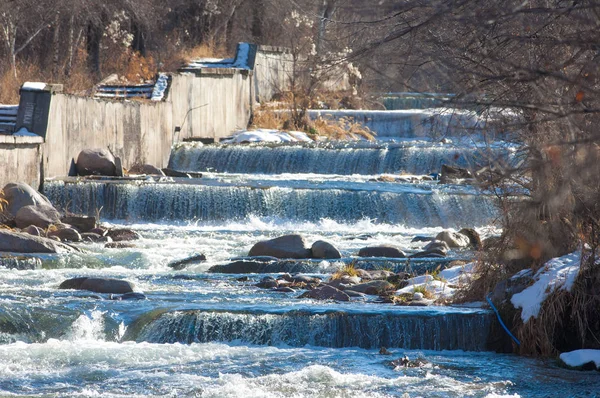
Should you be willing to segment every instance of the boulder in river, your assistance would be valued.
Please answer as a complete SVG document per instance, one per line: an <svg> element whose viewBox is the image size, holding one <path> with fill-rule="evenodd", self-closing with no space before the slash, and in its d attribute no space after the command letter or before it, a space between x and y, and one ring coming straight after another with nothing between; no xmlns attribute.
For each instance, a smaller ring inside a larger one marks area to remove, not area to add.
<svg viewBox="0 0 600 398"><path fill-rule="evenodd" d="M377 295L385 293L389 291L395 290L395 286L392 284L385 280L373 280L371 281L351 286L351 289L356 292L371 295Z"/></svg>
<svg viewBox="0 0 600 398"><path fill-rule="evenodd" d="M19 228L26 228L32 225L45 229L54 224L61 224L60 215L56 209L53 206L44 204L37 205L29 205L21 207L16 214L15 219L16 226Z"/></svg>
<svg viewBox="0 0 600 398"><path fill-rule="evenodd" d="M459 167L446 165L444 164L441 168L441 175L439 183L442 184L457 183L465 180L469 180L473 179L473 175L468 169Z"/></svg>
<svg viewBox="0 0 600 398"><path fill-rule="evenodd" d="M435 240L446 242L450 248L465 248L471 246L471 241L469 237L460 233L448 230L444 230L436 236Z"/></svg>
<svg viewBox="0 0 600 398"><path fill-rule="evenodd" d="M61 241L78 242L82 241L82 237L76 229L67 227L68 228L63 228L59 229L49 232L49 236L55 236L61 239Z"/></svg>
<svg viewBox="0 0 600 398"><path fill-rule="evenodd" d="M340 251L332 244L326 241L320 240L314 242L311 248L312 256L313 258L322 259L338 259L342 257Z"/></svg>
<svg viewBox="0 0 600 398"><path fill-rule="evenodd" d="M379 245L377 246L373 246L365 247L360 249L358 255L360 257L376 257L399 258L405 258L406 254L401 250L395 246L387 245Z"/></svg>
<svg viewBox="0 0 600 398"><path fill-rule="evenodd" d="M97 221L95 217L89 216L66 216L61 219L62 223L70 225L81 233L92 232L93 229L96 228L96 223Z"/></svg>
<svg viewBox="0 0 600 398"><path fill-rule="evenodd" d="M291 234L269 240L257 242L250 250L248 256L270 256L282 259L292 258L295 259L305 259L313 257L311 251L307 246L307 244L303 236L296 234Z"/></svg>
<svg viewBox="0 0 600 398"><path fill-rule="evenodd" d="M126 228L120 228L118 229L112 229L107 232L105 236L109 236L114 242L130 241L140 239L141 237L138 233L130 229Z"/></svg>
<svg viewBox="0 0 600 398"><path fill-rule="evenodd" d="M346 301L350 301L350 297L342 291L334 287L327 285L323 285L325 286L318 287L312 290L305 292L297 298L310 298L318 300L327 300Z"/></svg>
<svg viewBox="0 0 600 398"><path fill-rule="evenodd" d="M129 169L129 173L132 174L141 174L150 175L165 176L165 173L159 168L149 164L135 164Z"/></svg>
<svg viewBox="0 0 600 398"><path fill-rule="evenodd" d="M185 267L189 265L196 264L206 261L206 256L203 254L199 254L181 260L173 261L168 264L169 267L175 270L181 270L185 268Z"/></svg>
<svg viewBox="0 0 600 398"><path fill-rule="evenodd" d="M482 247L482 243L481 238L479 234L475 229L471 228L463 228L457 232L468 237L470 241L471 246L476 249L480 249Z"/></svg>
<svg viewBox="0 0 600 398"><path fill-rule="evenodd" d="M46 205L51 206L50 201L43 195L25 183L10 183L5 185L3 189L0 192L0 198L6 201L7 203L5 211L11 218L15 217L17 213L22 207L27 206Z"/></svg>
<svg viewBox="0 0 600 398"><path fill-rule="evenodd" d="M25 233L15 232L0 229L0 252L31 253L66 253L78 251L70 246L63 244L52 239L32 235Z"/></svg>
<svg viewBox="0 0 600 398"><path fill-rule="evenodd" d="M117 172L116 161L113 155L106 149L97 148L95 149L86 149L80 152L77 158L76 167L78 175L83 176L95 175L108 176L116 176Z"/></svg>
<svg viewBox="0 0 600 398"><path fill-rule="evenodd" d="M34 225L30 225L30 226L23 230L23 232L25 232L31 235L36 236L45 236L45 231L41 228L38 227Z"/></svg>
<svg viewBox="0 0 600 398"><path fill-rule="evenodd" d="M446 255L447 253L450 249L449 245L446 242L438 240L433 240L423 248L423 252L434 252Z"/></svg>
<svg viewBox="0 0 600 398"><path fill-rule="evenodd" d="M63 289L86 290L98 293L104 293L121 294L132 293L134 288L133 284L127 281L117 279L105 278L95 278L81 277L79 278L73 278L65 281L60 284L59 289Z"/></svg>

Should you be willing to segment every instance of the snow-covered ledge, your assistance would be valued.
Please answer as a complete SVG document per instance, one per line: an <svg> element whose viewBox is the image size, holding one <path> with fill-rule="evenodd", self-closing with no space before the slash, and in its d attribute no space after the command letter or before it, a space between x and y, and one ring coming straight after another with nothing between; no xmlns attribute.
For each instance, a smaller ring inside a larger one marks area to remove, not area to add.
<svg viewBox="0 0 600 398"><path fill-rule="evenodd" d="M0 135L0 144L24 145L39 144L43 144L44 142L43 137L36 135Z"/></svg>

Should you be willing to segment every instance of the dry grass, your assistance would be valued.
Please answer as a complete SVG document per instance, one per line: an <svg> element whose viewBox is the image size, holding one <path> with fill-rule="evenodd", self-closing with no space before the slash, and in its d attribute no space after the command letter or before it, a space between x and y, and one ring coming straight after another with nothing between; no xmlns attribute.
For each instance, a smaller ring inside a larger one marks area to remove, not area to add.
<svg viewBox="0 0 600 398"><path fill-rule="evenodd" d="M413 294L415 293L419 293L423 294L423 297L427 299L434 299L435 297L433 293L429 289L428 290L426 285L422 285L418 286L415 286L413 289Z"/></svg>
<svg viewBox="0 0 600 398"><path fill-rule="evenodd" d="M338 280L345 276L349 276L353 277L355 276L359 276L359 275L356 269L355 264L354 262L347 264L334 273L332 275L330 280L332 281L334 280Z"/></svg>
<svg viewBox="0 0 600 398"><path fill-rule="evenodd" d="M289 117L286 113L282 112L277 112L273 110L269 109L270 110L264 110L256 111L253 116L252 126L251 127L255 128L276 129L283 130L283 127L289 125Z"/></svg>
<svg viewBox="0 0 600 398"><path fill-rule="evenodd" d="M113 74L117 74L122 82L138 84L153 79L159 70L167 72L175 71L184 64L196 58L211 57L222 57L226 56L224 49L213 45L205 44L191 48L183 48L175 46L166 46L162 53L150 53L145 57L128 49L117 48L104 51L100 63L103 77ZM51 68L43 69L33 63L19 62L17 66L17 76L16 80L11 69L3 71L0 75L0 104L19 104L19 89L25 81L40 81L50 83L63 84L64 92L79 95L91 94L93 87L102 79L89 72L87 65L87 54L83 45L75 51L70 72L66 75L66 63L61 65L56 75L52 74Z"/></svg>
<svg viewBox="0 0 600 398"><path fill-rule="evenodd" d="M255 112L253 122L251 127L256 128L275 129L285 131L296 129L303 130L315 139L338 140L356 140L362 138L370 141L375 139L376 134L367 127L349 118L342 118L337 120L321 117L315 120L309 120L305 121L306 127L302 129L295 126L289 113L278 109L266 109Z"/></svg>

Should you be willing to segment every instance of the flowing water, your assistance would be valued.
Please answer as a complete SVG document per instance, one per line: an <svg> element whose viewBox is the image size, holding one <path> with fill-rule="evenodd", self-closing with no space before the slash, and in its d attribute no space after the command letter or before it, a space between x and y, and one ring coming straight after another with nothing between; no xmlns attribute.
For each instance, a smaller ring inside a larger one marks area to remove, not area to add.
<svg viewBox="0 0 600 398"><path fill-rule="evenodd" d="M493 222L498 215L492 195L464 185L447 185L398 173L426 174L438 172L441 164L452 161L460 165L485 164L486 154L507 161L513 151L507 146L468 145L462 150L433 143L404 143L224 146L184 144L175 147L170 167L205 173L199 180L163 178L132 181L99 180L83 182L70 178L45 182L45 192L56 206L71 212L98 215L107 225L131 227L142 235L134 247L117 249L94 243L82 244L82 253L4 259L0 262L0 332L0 396L41 397L146 397L504 397L595 397L600 389L600 379L596 373L567 371L550 362L486 352L493 312L481 307L403 307L378 302L375 297L339 303L296 298L300 293L283 293L254 287L265 274L251 274L246 281L237 281L243 275L210 273L209 268L247 254L255 242L290 233L302 233L310 243L323 238L337 245L344 258L340 261L312 261L309 274L324 278L354 257L361 247L378 244L395 244L410 253L420 251L426 242L411 242L416 235L434 236L444 228L474 227L485 237L499 233ZM80 276L119 278L133 282L146 300L116 300L111 295L56 289L63 280ZM208 260L175 272L167 264L203 252ZM378 266L417 269L418 261L391 260ZM405 356L420 363L419 367L395 367L391 362ZM450 258L469 257L470 252L452 251ZM382 173L395 173L398 181L382 178ZM383 345L392 355L378 354Z"/></svg>

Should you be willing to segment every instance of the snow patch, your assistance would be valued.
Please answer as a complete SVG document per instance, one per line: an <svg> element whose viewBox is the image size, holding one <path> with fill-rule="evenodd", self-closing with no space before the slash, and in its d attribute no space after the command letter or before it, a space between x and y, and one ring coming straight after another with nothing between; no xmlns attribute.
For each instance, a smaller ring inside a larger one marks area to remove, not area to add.
<svg viewBox="0 0 600 398"><path fill-rule="evenodd" d="M558 258L554 258L548 261L536 274L534 278L536 282L531 286L519 293L512 296L511 301L515 308L522 308L521 318L525 324L532 317L537 318L543 301L552 293L557 289L561 289L570 291L579 272L580 267L581 255L579 251Z"/></svg>
<svg viewBox="0 0 600 398"><path fill-rule="evenodd" d="M169 82L169 76L164 73L160 73L156 82L154 86L151 98L152 101L162 101L164 98Z"/></svg>
<svg viewBox="0 0 600 398"><path fill-rule="evenodd" d="M455 266L444 270L439 273L440 280L436 280L432 275L423 275L408 279L409 285L396 291L394 295L410 294L414 293L416 288L424 288L434 295L434 299L443 298L451 298L456 292L461 284L467 283L473 271L475 263L470 263L463 265Z"/></svg>
<svg viewBox="0 0 600 398"><path fill-rule="evenodd" d="M250 50L250 43L239 43L238 46L235 61L233 64L234 68L246 69L250 69L250 66L248 65L248 61Z"/></svg>
<svg viewBox="0 0 600 398"><path fill-rule="evenodd" d="M38 91L45 90L47 85L46 83L42 82L26 82L22 85L21 90Z"/></svg>
<svg viewBox="0 0 600 398"><path fill-rule="evenodd" d="M598 370L600 367L600 350L586 349L577 350L560 354L560 359L567 365L571 367L580 367L588 363L593 362Z"/></svg>
<svg viewBox="0 0 600 398"><path fill-rule="evenodd" d="M35 137L39 137L39 135L29 131L26 127L21 127L19 130L14 133L13 132L13 136L22 136Z"/></svg>
<svg viewBox="0 0 600 398"><path fill-rule="evenodd" d="M249 43L239 43L237 49L235 58L227 58L223 59L217 58L207 58L197 59L191 62L187 67L192 69L213 68L228 68L245 69L249 70L253 67L248 63L251 47Z"/></svg>
<svg viewBox="0 0 600 398"><path fill-rule="evenodd" d="M230 139L222 141L224 143L235 143L258 142L274 142L278 143L287 142L308 142L312 141L305 133L296 131L283 131L268 129L258 129L256 130L247 130L239 132Z"/></svg>

